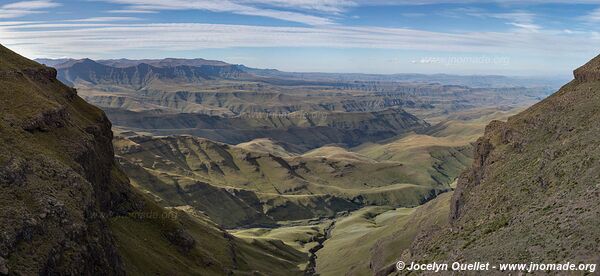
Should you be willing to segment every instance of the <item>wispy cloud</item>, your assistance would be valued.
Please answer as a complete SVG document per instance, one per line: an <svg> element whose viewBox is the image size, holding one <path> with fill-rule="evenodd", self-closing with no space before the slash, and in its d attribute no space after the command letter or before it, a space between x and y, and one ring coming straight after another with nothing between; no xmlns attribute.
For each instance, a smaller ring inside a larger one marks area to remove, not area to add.
<svg viewBox="0 0 600 276"><path fill-rule="evenodd" d="M127 21L131 21L140 20L140 18L134 17L89 17L91 18L73 19L69 20L65 20L63 21L70 22L112 22Z"/></svg>
<svg viewBox="0 0 600 276"><path fill-rule="evenodd" d="M542 26L534 23L536 15L533 13L525 11L501 12L490 12L483 9L470 7L468 8L459 8L448 10L442 13L442 15L457 18L463 17L466 15L484 19L485 18L499 19L506 21L506 24L514 27L516 31L523 32L537 32L543 29Z"/></svg>
<svg viewBox="0 0 600 276"><path fill-rule="evenodd" d="M517 28L517 31L528 32L538 32L544 28L539 25L534 23L535 14L529 12L521 11L514 11L516 12L505 13L489 14L490 17L507 20L510 22L506 23Z"/></svg>
<svg viewBox="0 0 600 276"><path fill-rule="evenodd" d="M599 41L590 37L589 33L567 36L563 31L542 31L535 33L505 32L476 32L459 34L416 30L403 28L359 27L336 26L320 27L280 27L190 23L166 24L122 24L110 23L96 24L72 23L70 24L39 24L0 26L1 39L8 45L19 44L22 51L33 56L75 56L102 57L113 56L120 51L135 50L162 50L166 49L170 51L195 50L210 48L257 47L313 47L338 48L368 48L491 53L510 52L523 54L530 53L564 53L576 48L580 51L595 51Z"/></svg>
<svg viewBox="0 0 600 276"><path fill-rule="evenodd" d="M534 32L539 32L542 28L541 26L534 24L521 23L513 22L507 23L512 26L517 27L517 31Z"/></svg>
<svg viewBox="0 0 600 276"><path fill-rule="evenodd" d="M56 7L60 6L60 4L50 0L41 0L37 1L25 1L9 3L4 5L0 7L0 19L12 18L16 18L32 14L42 13L47 12L47 9Z"/></svg>
<svg viewBox="0 0 600 276"><path fill-rule="evenodd" d="M582 17L584 18L581 18L588 22L595 23L600 22L600 8L597 9Z"/></svg>
<svg viewBox="0 0 600 276"><path fill-rule="evenodd" d="M151 11L170 10L203 10L215 12L226 12L241 15L259 16L277 19L285 21L296 22L311 25L326 25L335 23L327 17L292 11L254 6L228 0L173 0L169 1L151 0L103 0L109 2L127 5L127 9L136 10L147 10ZM273 0L269 0L261 1L251 1L255 4L268 4L268 2L273 5L285 3L285 1ZM314 7L325 8L334 6L326 5L318 5ZM295 0L297 3L302 1Z"/></svg>
<svg viewBox="0 0 600 276"><path fill-rule="evenodd" d="M139 10L129 9L122 9L118 10L110 10L106 11L109 13L113 13L132 14L148 14L157 13L157 11L148 10L144 10L138 9Z"/></svg>
<svg viewBox="0 0 600 276"><path fill-rule="evenodd" d="M322 12L326 12L341 13L349 8L358 6L359 3L351 0L237 0L238 3L257 4L264 5L268 5L286 8L301 10L310 10Z"/></svg>

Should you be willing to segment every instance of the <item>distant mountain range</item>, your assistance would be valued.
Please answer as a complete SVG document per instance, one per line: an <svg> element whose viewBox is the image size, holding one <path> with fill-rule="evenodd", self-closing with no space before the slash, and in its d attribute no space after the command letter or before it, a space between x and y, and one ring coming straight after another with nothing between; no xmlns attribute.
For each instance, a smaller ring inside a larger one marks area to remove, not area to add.
<svg viewBox="0 0 600 276"><path fill-rule="evenodd" d="M122 58L123 59L116 59L96 60L97 63L109 66L122 68L136 66L143 63L157 67L193 66L201 66L205 65L220 66L232 65L225 62L213 60L208 60L199 58L193 59L166 58L164 59L146 59L134 60ZM77 59L66 58L62 59L36 59L35 61L48 66L55 67L65 67L69 64L73 64L87 59Z"/></svg>
<svg viewBox="0 0 600 276"><path fill-rule="evenodd" d="M57 68L57 78L67 85L74 87L85 100L104 109L114 125L126 129L158 135L190 134L221 142L233 144L247 142L257 138L270 138L282 143L291 144L304 151L332 143L356 146L361 143L377 141L428 126L414 112L425 114L439 114L476 107L519 106L537 102L553 90L548 87L520 87L517 81L501 76L460 76L440 75L430 76L414 74L391 75L301 73L291 73L274 70L266 70L202 59L118 60L64 59L60 60L40 60ZM485 88L474 88L461 84L479 85Z"/></svg>
<svg viewBox="0 0 600 276"><path fill-rule="evenodd" d="M198 78L203 79L220 78L224 79L235 78L249 79L256 78L264 80L273 79L284 79L289 81L338 82L350 82L354 81L371 82L408 82L437 83L449 85L463 85L471 87L489 88L494 87L498 88L505 87L542 87L557 88L568 79L551 77L513 77L497 75L462 75L440 74L378 74L344 73L296 72L286 72L274 69L260 69L213 60L208 60L199 58L191 59L170 58L160 59L142 59L138 60L124 59L90 60L92 59L36 59L37 62L62 70L69 71L72 75L59 75L60 81L72 82L74 77L81 76L73 73L85 68L80 65L86 63L87 69L101 67L90 63L93 62L111 69L113 75L125 74L125 76L131 76L127 73L122 73L117 69L123 69L127 72L137 72L145 69L149 69L164 77L165 71L157 70L157 68L178 68L185 71L194 72L190 76L186 74L186 78ZM205 68L200 70L191 67ZM170 75L177 74L171 71Z"/></svg>
<svg viewBox="0 0 600 276"><path fill-rule="evenodd" d="M118 60L111 60L99 62L88 59L80 60L69 60L53 65L58 71L58 79L66 84L71 85L78 81L83 81L92 84L110 84L127 85L137 87L143 87L155 80L166 80L174 82L183 82L190 83L213 79L233 79L251 76L235 65L219 64L215 62L206 62L203 60L189 60L183 61L171 60L146 60L151 63L147 63L140 61Z"/></svg>

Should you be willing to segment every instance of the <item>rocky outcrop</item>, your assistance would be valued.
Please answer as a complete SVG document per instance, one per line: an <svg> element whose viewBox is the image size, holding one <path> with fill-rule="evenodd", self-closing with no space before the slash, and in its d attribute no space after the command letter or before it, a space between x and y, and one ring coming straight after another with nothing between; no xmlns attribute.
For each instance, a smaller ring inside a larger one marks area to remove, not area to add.
<svg viewBox="0 0 600 276"><path fill-rule="evenodd" d="M579 68L574 71L574 75L576 80L583 82L596 81L600 81L600 56L598 56L586 64Z"/></svg>
<svg viewBox="0 0 600 276"><path fill-rule="evenodd" d="M60 107L53 109L48 110L40 113L30 120L23 123L23 129L30 132L37 131L48 131L52 129L57 128L64 127L67 121L68 114L64 106L60 106Z"/></svg>

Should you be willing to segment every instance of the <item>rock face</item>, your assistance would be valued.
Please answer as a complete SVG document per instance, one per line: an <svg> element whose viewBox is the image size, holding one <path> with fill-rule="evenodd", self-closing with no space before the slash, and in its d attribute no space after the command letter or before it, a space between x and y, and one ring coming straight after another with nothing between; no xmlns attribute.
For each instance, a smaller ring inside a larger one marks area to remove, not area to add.
<svg viewBox="0 0 600 276"><path fill-rule="evenodd" d="M575 71L575 79L553 95L523 112L510 118L506 123L492 122L476 144L475 160L471 168L460 176L451 207L451 223L443 231L424 230L412 246L412 259L417 260L437 260L452 261L456 260L500 262L550 262L599 263L600 236L597 227L600 223L600 173L600 137L600 98L599 57L589 63Z"/></svg>
<svg viewBox="0 0 600 276"><path fill-rule="evenodd" d="M122 274L124 270L106 222L109 217L137 209L141 203L130 189L128 181L116 167L113 154L111 125L104 113L76 96L74 90L63 85L56 78L56 71L25 59L0 45L0 207L0 274Z"/></svg>
<svg viewBox="0 0 600 276"><path fill-rule="evenodd" d="M575 79L583 82L590 81L600 81L600 56L598 56L583 66L575 70L574 73Z"/></svg>

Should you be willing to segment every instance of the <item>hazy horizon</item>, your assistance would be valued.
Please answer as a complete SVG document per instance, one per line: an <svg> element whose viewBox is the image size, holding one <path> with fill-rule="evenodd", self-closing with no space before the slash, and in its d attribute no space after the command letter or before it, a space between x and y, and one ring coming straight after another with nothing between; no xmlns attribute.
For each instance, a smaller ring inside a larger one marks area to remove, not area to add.
<svg viewBox="0 0 600 276"><path fill-rule="evenodd" d="M413 74L418 75L438 75L461 76L495 76L502 77L543 79L560 77L562 81L567 81L573 76L571 71L561 74L531 74L527 75L497 74L490 74L464 73L464 74L448 72L411 72L413 71L390 73L373 73L353 71L344 72L334 71L294 71L282 70L278 68L258 67L250 66L246 64L229 62L225 60L210 59L201 57L179 57L167 56L165 57L127 58L128 57L101 59L92 59L87 57L75 58L69 57L49 58L45 57L35 58L31 58L34 60L57 60L66 59L73 60L90 59L95 61L106 60L153 60L176 59L200 59L225 62L234 65L241 65L256 69L271 70L277 70L282 72L291 73L322 74L328 74L371 75L380 75L384 76L401 75L409 75Z"/></svg>

